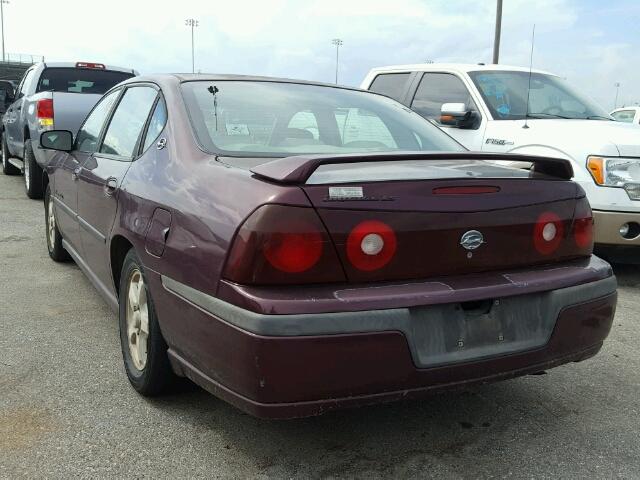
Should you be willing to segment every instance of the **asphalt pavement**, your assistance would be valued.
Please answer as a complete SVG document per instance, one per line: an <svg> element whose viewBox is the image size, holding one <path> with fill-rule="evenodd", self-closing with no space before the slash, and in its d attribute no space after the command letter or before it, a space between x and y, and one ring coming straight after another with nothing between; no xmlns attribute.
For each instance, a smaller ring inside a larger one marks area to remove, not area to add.
<svg viewBox="0 0 640 480"><path fill-rule="evenodd" d="M167 397L151 400L139 397L129 385L122 366L116 318L75 264L56 264L47 257L43 203L25 198L22 177L0 176L0 478L302 478L426 478L451 479L500 478L640 478L640 275L638 267L615 266L620 285L618 310L611 335L599 355L582 363L563 366L542 374L435 396L425 400L335 412L320 417L289 421L264 421L246 415L194 386Z"/></svg>

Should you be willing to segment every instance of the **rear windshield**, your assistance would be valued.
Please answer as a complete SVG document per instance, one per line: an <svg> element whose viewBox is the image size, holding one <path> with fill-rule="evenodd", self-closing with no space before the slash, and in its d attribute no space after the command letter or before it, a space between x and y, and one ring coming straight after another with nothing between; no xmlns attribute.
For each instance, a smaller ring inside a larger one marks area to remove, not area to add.
<svg viewBox="0 0 640 480"><path fill-rule="evenodd" d="M402 151L465 151L463 147L431 123L398 102L377 94L327 86L261 81L198 81L184 83L182 88L194 130L202 147L209 152L234 157L278 157L302 154L331 154Z"/></svg>
<svg viewBox="0 0 640 480"><path fill-rule="evenodd" d="M115 85L134 76L133 73L120 72L96 69L64 68L47 68L42 73L38 82L36 92L47 91L77 93L100 94L104 93Z"/></svg>

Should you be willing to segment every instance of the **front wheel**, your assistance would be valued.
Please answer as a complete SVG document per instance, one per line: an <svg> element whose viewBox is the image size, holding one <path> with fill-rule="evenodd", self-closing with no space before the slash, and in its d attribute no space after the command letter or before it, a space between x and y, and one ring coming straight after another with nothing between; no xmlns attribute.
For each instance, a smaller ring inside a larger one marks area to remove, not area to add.
<svg viewBox="0 0 640 480"><path fill-rule="evenodd" d="M43 175L42 168L37 164L30 139L25 139L24 157L23 155L24 163L24 172L25 188L27 196L32 199L39 199L43 197L43 191L42 187L43 179Z"/></svg>
<svg viewBox="0 0 640 480"><path fill-rule="evenodd" d="M54 208L54 202L51 193L50 185L47 185L44 201L45 209L46 233L46 238L48 251L50 258L57 262L69 261L70 257L68 253L64 248L62 244L62 236L57 226Z"/></svg>
<svg viewBox="0 0 640 480"><path fill-rule="evenodd" d="M10 163L9 164L10 153L7 146L5 137L6 133L3 131L1 141L2 167L3 173L6 175L16 175L20 173L20 169Z"/></svg>
<svg viewBox="0 0 640 480"><path fill-rule="evenodd" d="M121 345L125 369L130 383L137 392L145 396L154 396L166 392L174 383L177 378L173 372L170 365L167 352L168 348L160 330L154 306L142 264L132 248L126 256L123 265L121 276L119 292L119 321Z"/></svg>

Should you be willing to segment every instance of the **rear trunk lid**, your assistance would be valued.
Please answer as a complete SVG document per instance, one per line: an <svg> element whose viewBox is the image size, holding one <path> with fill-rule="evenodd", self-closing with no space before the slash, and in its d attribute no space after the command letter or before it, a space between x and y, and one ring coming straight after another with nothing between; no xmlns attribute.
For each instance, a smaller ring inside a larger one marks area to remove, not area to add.
<svg viewBox="0 0 640 480"><path fill-rule="evenodd" d="M438 161L447 154L405 159L400 155L381 161L375 155L355 162L332 160L307 169L298 179L306 177L301 187L316 210L330 235L349 282L362 282L422 278L446 275L456 275L563 261L591 254L592 244L584 241L584 228L590 229L591 213L581 188L569 180L572 171L566 164L529 157L524 160L535 163L532 171L503 167L485 162L486 156L464 152ZM294 182L291 171L279 173ZM582 232L576 238L576 227Z"/></svg>

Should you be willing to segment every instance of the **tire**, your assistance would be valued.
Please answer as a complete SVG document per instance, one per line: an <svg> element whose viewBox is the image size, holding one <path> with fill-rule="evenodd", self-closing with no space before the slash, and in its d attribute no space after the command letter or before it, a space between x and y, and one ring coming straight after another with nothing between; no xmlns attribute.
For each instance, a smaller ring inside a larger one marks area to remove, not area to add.
<svg viewBox="0 0 640 480"><path fill-rule="evenodd" d="M51 194L50 185L47 185L44 200L45 211L46 241L49 255L51 259L57 262L64 262L70 260L70 257L68 253L64 248L62 244L62 235L58 229L55 217L54 204Z"/></svg>
<svg viewBox="0 0 640 480"><path fill-rule="evenodd" d="M1 141L2 166L2 170L5 175L17 175L20 173L20 169L13 165L9 163L10 153L7 146L5 138L5 134L3 131Z"/></svg>
<svg viewBox="0 0 640 480"><path fill-rule="evenodd" d="M132 248L127 254L124 260L120 279L119 296L119 321L121 346L125 369L128 379L135 390L143 396L155 396L168 392L176 383L177 377L171 368L167 352L168 348L160 330L155 309L142 264ZM148 331L144 333L145 315ZM146 336L146 350L144 343Z"/></svg>
<svg viewBox="0 0 640 480"><path fill-rule="evenodd" d="M30 139L25 139L24 158L24 168L25 190L28 197L32 199L41 199L43 196L42 182L43 184L43 175L42 168L37 164Z"/></svg>

